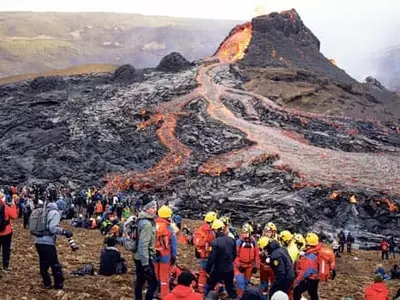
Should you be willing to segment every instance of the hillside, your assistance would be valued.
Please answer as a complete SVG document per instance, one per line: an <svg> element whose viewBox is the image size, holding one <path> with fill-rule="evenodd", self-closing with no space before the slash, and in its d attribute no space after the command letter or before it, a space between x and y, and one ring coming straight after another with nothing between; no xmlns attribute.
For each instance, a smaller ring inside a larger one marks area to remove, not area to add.
<svg viewBox="0 0 400 300"><path fill-rule="evenodd" d="M96 13L48 13L26 12L0 12L0 78L15 75L41 72L53 69L61 69L83 64L107 64L118 65L129 63L139 67L148 67L155 66L164 55L177 50L190 60L199 59L213 52L218 44L236 22L232 21L226 21L147 16L136 14Z"/></svg>
<svg viewBox="0 0 400 300"><path fill-rule="evenodd" d="M396 90L400 92L400 45L396 45L377 54L376 54L374 62L375 62L376 76L379 79L391 89Z"/></svg>

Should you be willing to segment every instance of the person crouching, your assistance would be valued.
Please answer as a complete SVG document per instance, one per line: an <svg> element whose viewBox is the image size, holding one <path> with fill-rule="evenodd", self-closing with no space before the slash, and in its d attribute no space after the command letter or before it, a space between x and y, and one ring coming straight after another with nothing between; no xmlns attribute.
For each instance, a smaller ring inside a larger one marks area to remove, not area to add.
<svg viewBox="0 0 400 300"><path fill-rule="evenodd" d="M192 287L192 284L195 279L192 273L188 272L189 271L183 271L178 277L178 285L163 299L166 300L176 300L180 299L193 300L202 300L203 296L199 293L195 293L195 292Z"/></svg>
<svg viewBox="0 0 400 300"><path fill-rule="evenodd" d="M104 276L119 275L127 273L127 268L125 264L125 259L121 255L120 251L116 248L117 240L113 237L109 237L105 239L106 247L101 251L100 262L100 267L99 274Z"/></svg>

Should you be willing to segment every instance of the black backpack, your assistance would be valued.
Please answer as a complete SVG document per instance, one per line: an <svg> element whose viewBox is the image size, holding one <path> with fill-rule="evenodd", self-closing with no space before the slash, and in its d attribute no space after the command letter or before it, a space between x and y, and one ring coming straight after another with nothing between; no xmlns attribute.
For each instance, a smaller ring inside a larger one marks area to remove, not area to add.
<svg viewBox="0 0 400 300"><path fill-rule="evenodd" d="M4 204L0 202L0 232L3 232L10 223L10 220L6 220L5 217L5 206Z"/></svg>

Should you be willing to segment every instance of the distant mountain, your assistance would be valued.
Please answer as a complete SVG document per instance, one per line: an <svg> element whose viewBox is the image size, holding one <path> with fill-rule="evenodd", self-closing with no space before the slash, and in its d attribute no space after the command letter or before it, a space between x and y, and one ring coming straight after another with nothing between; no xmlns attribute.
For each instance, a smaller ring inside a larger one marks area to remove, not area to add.
<svg viewBox="0 0 400 300"><path fill-rule="evenodd" d="M141 15L136 14L98 13L48 13L26 12L0 12L0 77L65 68L82 64L94 64L98 63L118 65L129 63L137 67L148 67L155 66L164 55L177 50L190 60L198 59L212 54L219 43L227 33L238 21L191 19Z"/></svg>

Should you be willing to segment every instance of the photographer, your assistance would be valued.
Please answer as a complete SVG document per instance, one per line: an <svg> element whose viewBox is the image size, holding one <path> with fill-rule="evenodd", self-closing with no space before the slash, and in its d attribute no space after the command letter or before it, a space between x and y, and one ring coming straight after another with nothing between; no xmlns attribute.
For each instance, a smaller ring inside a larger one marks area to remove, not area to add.
<svg viewBox="0 0 400 300"><path fill-rule="evenodd" d="M71 239L73 235L71 231L61 228L59 224L61 216L55 203L50 202L45 204L43 208L39 208L32 212L30 219L30 228L31 232L35 237L35 244L39 257L40 272L43 279L43 288L51 288L51 284L52 284L50 276L48 272L49 267L51 268L54 280L54 289L62 289L64 280L61 264L59 262L56 247L56 235L62 235L69 239L70 246L73 251L77 250L77 246L73 240ZM43 218L43 215L45 219L43 228L40 222Z"/></svg>
<svg viewBox="0 0 400 300"><path fill-rule="evenodd" d="M10 220L16 220L18 217L18 213L17 208L13 200L10 197L10 200L6 202L4 194L0 192L0 247L2 248L3 266L3 271L7 273L9 270L9 265L11 252L12 228Z"/></svg>

